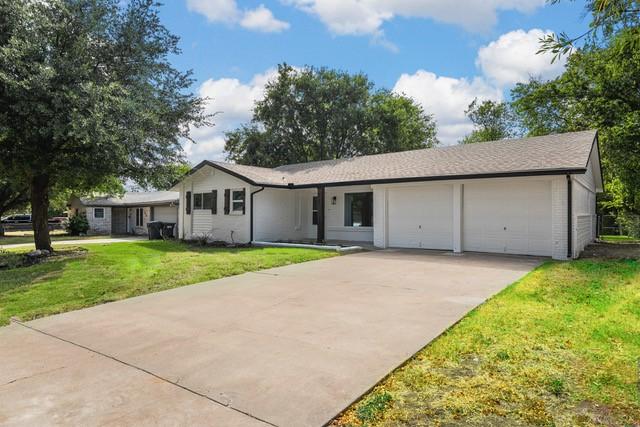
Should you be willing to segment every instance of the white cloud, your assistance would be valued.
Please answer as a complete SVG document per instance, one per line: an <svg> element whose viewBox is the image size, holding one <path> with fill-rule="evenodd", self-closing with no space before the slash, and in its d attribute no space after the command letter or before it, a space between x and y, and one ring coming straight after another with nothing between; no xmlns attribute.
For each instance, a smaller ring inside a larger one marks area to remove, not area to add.
<svg viewBox="0 0 640 427"><path fill-rule="evenodd" d="M411 18L425 18L460 26L469 31L476 32L483 32L488 30L497 22L497 14L499 10L511 10L526 13L531 12L545 4L545 0L465 0L463 4L457 1L445 0L285 0L285 2L316 16L327 26L332 33L339 35L360 35L364 34L373 35L380 35L383 23L392 19L396 16Z"/></svg>
<svg viewBox="0 0 640 427"><path fill-rule="evenodd" d="M237 24L249 30L263 32L281 32L289 28L290 23L276 19L271 11L262 4L256 8L240 11L235 0L187 0L187 6L189 10L202 14L211 22L220 22L230 24Z"/></svg>
<svg viewBox="0 0 640 427"><path fill-rule="evenodd" d="M206 106L206 113L217 113L213 119L214 127L191 128L191 136L197 143L185 142L184 147L188 159L195 164L205 159L212 160L224 160L224 133L250 121L252 117L252 112L255 101L263 97L266 83L276 75L276 69L270 69L263 73L257 74L247 83L243 83L234 78L209 79L202 84L199 89L199 96L209 99Z"/></svg>
<svg viewBox="0 0 640 427"><path fill-rule="evenodd" d="M235 0L187 0L187 6L190 11L198 12L203 15L211 22L223 22L232 23L237 21L240 17L240 13L237 7Z"/></svg>
<svg viewBox="0 0 640 427"><path fill-rule="evenodd" d="M539 38L552 33L538 29L533 29L529 31L518 30L505 33L496 40L479 49L476 63L486 77L499 86L509 86L519 82L527 82L531 76L546 79L550 79L562 74L566 57L551 64L552 54L535 54L540 49Z"/></svg>
<svg viewBox="0 0 640 427"><path fill-rule="evenodd" d="M446 145L454 144L474 128L464 113L470 103L476 98L480 100L502 100L502 91L489 84L481 76L471 79L440 76L424 70L419 70L413 74L402 74L395 84L393 91L407 95L423 106L426 112L434 115L438 126L438 136L441 142Z"/></svg>
<svg viewBox="0 0 640 427"><path fill-rule="evenodd" d="M251 30L263 32L281 32L289 28L290 24L287 22L276 19L271 11L261 4L258 8L252 10L246 11L240 22L240 25L245 28Z"/></svg>

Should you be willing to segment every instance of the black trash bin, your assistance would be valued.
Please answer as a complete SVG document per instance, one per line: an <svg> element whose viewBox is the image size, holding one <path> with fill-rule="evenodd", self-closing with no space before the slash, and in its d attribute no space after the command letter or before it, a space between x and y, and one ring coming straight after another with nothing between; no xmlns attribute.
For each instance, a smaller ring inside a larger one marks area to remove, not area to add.
<svg viewBox="0 0 640 427"><path fill-rule="evenodd" d="M149 240L162 239L162 232L163 222L159 221L152 221L147 223L148 233Z"/></svg>
<svg viewBox="0 0 640 427"><path fill-rule="evenodd" d="M162 232L162 237L165 239L170 239L175 237L175 223L171 223L165 222L163 223Z"/></svg>

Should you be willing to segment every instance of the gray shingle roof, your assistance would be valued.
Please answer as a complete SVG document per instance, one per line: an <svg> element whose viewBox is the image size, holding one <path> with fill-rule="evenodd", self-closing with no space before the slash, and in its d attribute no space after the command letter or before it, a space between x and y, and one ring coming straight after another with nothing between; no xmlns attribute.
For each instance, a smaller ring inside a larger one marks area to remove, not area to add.
<svg viewBox="0 0 640 427"><path fill-rule="evenodd" d="M94 198L81 198L80 200L84 206L112 206L116 207L121 206L140 206L161 205L173 203L178 203L180 193L171 191L157 191L155 192L126 192L122 198L112 197L107 196Z"/></svg>
<svg viewBox="0 0 640 427"><path fill-rule="evenodd" d="M411 180L510 175L577 172L586 168L596 135L596 130L585 131L463 145L450 146L332 160L286 165L272 169L218 162L205 162L210 165L226 170L257 185L284 186L306 186L360 182L407 181Z"/></svg>

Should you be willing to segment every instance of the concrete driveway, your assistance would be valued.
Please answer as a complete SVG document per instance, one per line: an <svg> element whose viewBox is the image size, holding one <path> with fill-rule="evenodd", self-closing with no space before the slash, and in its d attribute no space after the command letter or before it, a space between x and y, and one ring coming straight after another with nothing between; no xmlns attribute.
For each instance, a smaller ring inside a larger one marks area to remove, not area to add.
<svg viewBox="0 0 640 427"><path fill-rule="evenodd" d="M326 423L379 380L479 304L538 265L540 260L531 258L467 254L460 256L436 252L391 250L361 253L245 274L94 307L0 329L0 425L124 425L319 426Z"/></svg>

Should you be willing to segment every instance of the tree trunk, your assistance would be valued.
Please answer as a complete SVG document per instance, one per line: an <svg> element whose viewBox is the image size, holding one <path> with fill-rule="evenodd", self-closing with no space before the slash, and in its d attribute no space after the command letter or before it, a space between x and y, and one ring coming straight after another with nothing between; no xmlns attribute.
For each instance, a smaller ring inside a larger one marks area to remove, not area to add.
<svg viewBox="0 0 640 427"><path fill-rule="evenodd" d="M32 178L30 187L32 215L32 225L34 233L34 240L36 249L52 251L48 225L49 191L49 177L46 175L39 175Z"/></svg>

